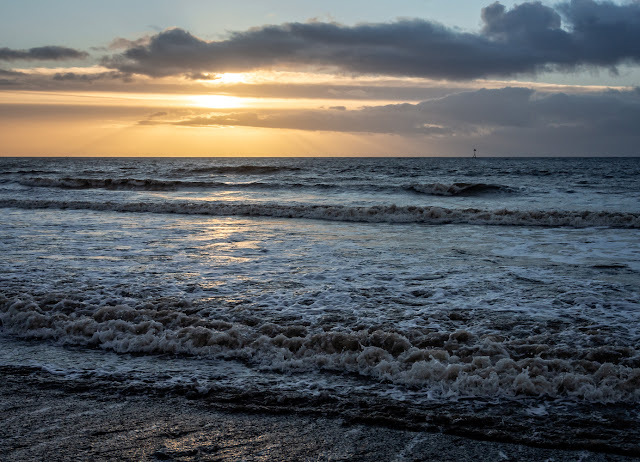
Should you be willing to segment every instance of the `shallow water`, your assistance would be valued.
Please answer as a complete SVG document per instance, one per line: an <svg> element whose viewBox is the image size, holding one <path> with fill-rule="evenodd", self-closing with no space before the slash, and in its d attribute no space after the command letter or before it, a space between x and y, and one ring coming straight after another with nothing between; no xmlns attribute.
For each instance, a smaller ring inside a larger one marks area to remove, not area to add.
<svg viewBox="0 0 640 462"><path fill-rule="evenodd" d="M527 442L548 439L570 445L598 433L608 435L607 447L637 438L640 419L640 332L636 324L640 309L639 160L560 159L483 159L474 164L468 159L153 159L3 159L0 189L3 223L0 229L0 366L36 368L56 379L90 386L183 393L204 399L275 408L306 409L405 424L467 431L490 439L496 430Z"/></svg>

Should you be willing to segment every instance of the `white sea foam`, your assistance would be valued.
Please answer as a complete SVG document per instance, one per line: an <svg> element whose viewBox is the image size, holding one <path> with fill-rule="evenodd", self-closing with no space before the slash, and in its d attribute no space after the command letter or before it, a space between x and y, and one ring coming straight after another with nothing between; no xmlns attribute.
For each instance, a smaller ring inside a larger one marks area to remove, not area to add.
<svg viewBox="0 0 640 462"><path fill-rule="evenodd" d="M640 214L628 212L590 211L569 211L543 210L539 211L459 209L450 209L442 207L396 206L381 206L362 207L331 205L289 205L269 203L233 203L209 201L129 202L110 202L1 199L0 207L8 207L28 209L62 209L107 211L137 213L155 213L194 214L220 216L237 216L316 219L323 220L370 223L418 223L434 225L443 224L460 224L516 226L571 227L580 228L587 227L640 228Z"/></svg>
<svg viewBox="0 0 640 462"><path fill-rule="evenodd" d="M101 348L121 353L190 355L206 358L242 359L258 366L281 371L327 370L360 374L378 380L426 390L436 396L516 397L529 396L563 397L592 402L615 403L640 401L640 356L634 347L592 347L577 351L566 345L538 344L536 336L498 340L487 334L479 334L463 329L453 331L423 332L369 328L356 331L319 331L303 325L266 323L253 326L184 314L182 305L98 306L47 296L38 298L23 295L18 297L0 299L0 319L5 329L22 337L54 340L60 343Z"/></svg>

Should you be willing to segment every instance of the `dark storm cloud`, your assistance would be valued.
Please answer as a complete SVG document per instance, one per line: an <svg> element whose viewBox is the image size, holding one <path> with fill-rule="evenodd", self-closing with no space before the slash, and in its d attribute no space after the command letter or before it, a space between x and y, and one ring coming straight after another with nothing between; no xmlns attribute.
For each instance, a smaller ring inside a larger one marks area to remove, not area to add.
<svg viewBox="0 0 640 462"><path fill-rule="evenodd" d="M80 51L70 48L55 46L45 46L41 47L37 47L26 50L18 50L7 48L0 48L0 60L8 61L21 60L56 60L83 59L89 56L86 52Z"/></svg>
<svg viewBox="0 0 640 462"><path fill-rule="evenodd" d="M634 2L622 5L588 0L572 0L553 8L537 2L522 3L508 10L498 1L481 10L483 27L479 33L466 33L430 21L418 19L379 24L362 24L351 27L333 23L311 22L265 26L234 33L226 40L209 42L200 39L181 29L169 29L149 38L148 43L132 45L121 54L104 59L104 65L124 71L157 77L177 74L194 75L210 72L239 72L262 68L330 67L357 74L377 74L454 79L463 79L531 73L543 70L587 66L613 67L619 64L640 62L640 2Z"/></svg>
<svg viewBox="0 0 640 462"><path fill-rule="evenodd" d="M561 5L560 10L572 26L572 35L579 38L584 59L598 65L611 65L626 60L637 62L640 60L640 2L636 1L623 5L616 5L610 2L600 3L589 0L575 0L570 3Z"/></svg>

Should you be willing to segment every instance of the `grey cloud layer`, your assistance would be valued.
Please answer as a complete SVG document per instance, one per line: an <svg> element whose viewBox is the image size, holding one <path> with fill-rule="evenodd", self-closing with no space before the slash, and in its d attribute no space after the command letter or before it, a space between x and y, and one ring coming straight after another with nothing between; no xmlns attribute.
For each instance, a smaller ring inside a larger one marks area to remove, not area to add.
<svg viewBox="0 0 640 462"><path fill-rule="evenodd" d="M640 90L602 92L593 94L539 93L528 88L514 87L463 92L415 104L401 104L367 107L356 110L346 110L342 107L311 110L252 111L218 112L177 120L144 120L141 124L155 124L166 123L185 126L244 126L342 132L359 132L410 135L427 135L438 138L452 139L452 136L473 139L492 138L515 144L528 139L534 141L534 145L548 153L558 155L561 146L576 146L583 144L587 150L591 146L599 149L607 143L618 150L618 154L637 154L637 147L640 143L640 134L637 129L637 122L640 118Z"/></svg>
<svg viewBox="0 0 640 462"><path fill-rule="evenodd" d="M102 72L87 74L81 74L73 72L57 73L53 75L53 80L58 81L92 82L106 80L121 80L126 82L131 81L131 77L129 74L125 74L115 71L109 72Z"/></svg>
<svg viewBox="0 0 640 462"><path fill-rule="evenodd" d="M292 23L254 28L244 32L233 33L227 40L210 42L202 40L181 29L171 29L151 37L147 43L129 47L124 53L104 59L104 64L123 72L143 74L155 77L180 74L195 75L205 72L241 72L259 68L314 67L336 67L344 71L362 74L378 74L455 79L463 79L531 73L552 68L574 68L578 66L616 66L620 63L640 63L640 1L621 5L590 0L571 0L553 9L538 2L523 3L508 10L497 1L482 10L483 29L478 33L466 33L429 21L417 19L381 24L363 24L350 27L332 23Z"/></svg>
<svg viewBox="0 0 640 462"><path fill-rule="evenodd" d="M52 60L56 61L72 59L83 59L89 56L86 52L80 51L70 48L55 46L45 46L41 47L37 47L26 50L18 50L7 48L0 48L0 60L6 61L23 60Z"/></svg>

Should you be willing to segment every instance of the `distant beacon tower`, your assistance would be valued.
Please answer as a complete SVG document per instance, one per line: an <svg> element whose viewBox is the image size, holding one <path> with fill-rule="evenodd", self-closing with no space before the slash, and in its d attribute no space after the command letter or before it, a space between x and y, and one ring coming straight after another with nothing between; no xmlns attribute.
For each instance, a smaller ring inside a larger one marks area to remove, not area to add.
<svg viewBox="0 0 640 462"><path fill-rule="evenodd" d="M477 151L475 147L473 150L473 158L477 158L476 151Z"/></svg>

